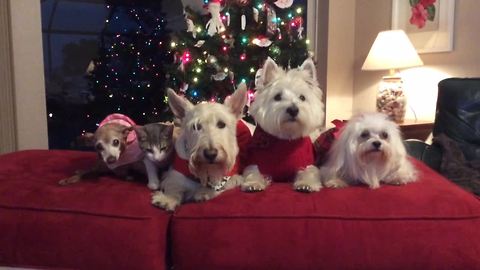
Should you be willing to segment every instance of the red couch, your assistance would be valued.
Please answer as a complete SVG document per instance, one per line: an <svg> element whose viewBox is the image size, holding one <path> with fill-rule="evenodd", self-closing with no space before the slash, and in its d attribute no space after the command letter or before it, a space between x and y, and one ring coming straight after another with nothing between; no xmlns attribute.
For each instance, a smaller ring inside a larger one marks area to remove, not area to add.
<svg viewBox="0 0 480 270"><path fill-rule="evenodd" d="M91 153L68 151L48 151L35 150L18 152L0 156L0 266L26 266L44 268L116 269L165 269L172 265L175 269L480 269L480 202L473 196L452 184L420 162L414 162L420 171L420 181L406 186L383 186L376 191L363 187L351 187L340 190L325 189L313 194L295 193L288 184L274 184L262 193L243 193L238 190L231 190L208 202L182 205L173 216L150 205L150 193L144 184L127 182L107 177L66 187L57 186L57 181L79 168L85 168L94 162L95 155Z"/></svg>

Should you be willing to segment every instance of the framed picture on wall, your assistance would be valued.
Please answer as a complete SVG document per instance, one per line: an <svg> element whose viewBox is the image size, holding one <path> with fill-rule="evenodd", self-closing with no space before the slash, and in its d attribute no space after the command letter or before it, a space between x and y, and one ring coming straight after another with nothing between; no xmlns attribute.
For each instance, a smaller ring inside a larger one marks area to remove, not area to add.
<svg viewBox="0 0 480 270"><path fill-rule="evenodd" d="M392 0L392 29L403 29L409 37L416 49L418 53L422 53L445 52L453 50L454 20L454 16L455 0Z"/></svg>

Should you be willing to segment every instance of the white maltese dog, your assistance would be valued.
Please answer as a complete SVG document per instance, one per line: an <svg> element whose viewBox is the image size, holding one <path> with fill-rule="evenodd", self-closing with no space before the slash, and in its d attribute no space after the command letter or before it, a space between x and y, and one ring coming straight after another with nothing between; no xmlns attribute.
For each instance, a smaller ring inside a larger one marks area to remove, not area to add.
<svg viewBox="0 0 480 270"><path fill-rule="evenodd" d="M329 153L328 160L324 167L320 167L322 178L326 187L341 188L353 184L362 183L367 185L373 189L379 188L381 182L387 184L400 185L415 181L416 179L416 172L407 155L398 126L385 115L380 113L365 113L352 118L343 129L338 139L334 143Z"/></svg>
<svg viewBox="0 0 480 270"><path fill-rule="evenodd" d="M165 210L172 211L183 202L192 201L203 201L211 199L227 189L235 186L237 182L243 180L240 175L230 178L224 176L231 176L236 173L235 169L238 169L237 156L239 152L239 147L237 143L237 130L242 130L238 127L242 122L237 122L241 116L247 99L247 90L245 84L241 84L232 96L226 99L225 104L213 103L202 103L194 105L183 97L178 95L172 90L168 88L168 101L174 115L182 121L180 133L175 143L175 152L174 161L161 184L161 191L155 192L152 197L152 204ZM246 132L250 133L245 125Z"/></svg>
<svg viewBox="0 0 480 270"><path fill-rule="evenodd" d="M294 182L294 189L303 192L311 192L320 190L321 184L318 180L320 171L314 165L314 155L312 143L309 137L310 133L322 127L324 119L324 105L322 101L322 92L318 85L315 66L311 59L307 59L299 68L284 70L276 65L272 59L268 58L262 69L259 80L261 84L256 86L256 93L254 101L251 105L250 112L257 123L248 152L248 165L243 172L244 180L242 191L252 192L265 190L271 179L275 182Z"/></svg>

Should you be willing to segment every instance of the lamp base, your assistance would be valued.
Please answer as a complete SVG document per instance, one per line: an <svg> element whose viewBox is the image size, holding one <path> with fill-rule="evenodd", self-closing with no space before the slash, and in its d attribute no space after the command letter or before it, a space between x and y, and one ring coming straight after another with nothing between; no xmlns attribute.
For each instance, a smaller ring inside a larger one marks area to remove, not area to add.
<svg viewBox="0 0 480 270"><path fill-rule="evenodd" d="M397 123L403 123L404 121L406 109L406 100L403 89L403 82L401 77L397 76L384 76L380 84L379 91L377 98L377 111L385 114L389 116L389 118Z"/></svg>

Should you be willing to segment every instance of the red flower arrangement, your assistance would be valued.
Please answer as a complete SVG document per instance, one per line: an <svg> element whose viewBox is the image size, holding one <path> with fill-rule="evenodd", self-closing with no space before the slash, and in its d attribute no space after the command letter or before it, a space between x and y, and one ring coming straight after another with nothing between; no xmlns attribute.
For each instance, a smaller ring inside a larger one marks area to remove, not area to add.
<svg viewBox="0 0 480 270"><path fill-rule="evenodd" d="M435 5L436 0L409 0L411 8L411 12L412 12L410 20L410 24L416 25L419 29L423 28L425 25L427 20L432 21L434 20L436 11L434 3Z"/></svg>

